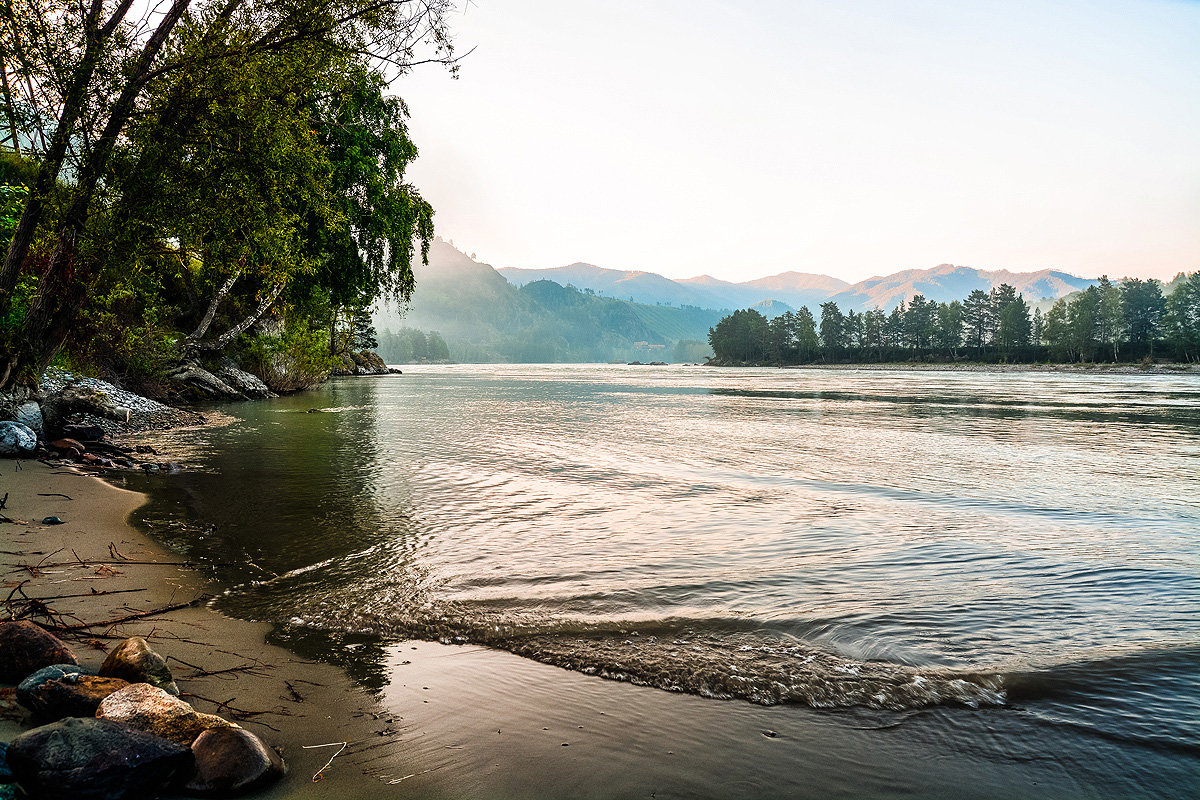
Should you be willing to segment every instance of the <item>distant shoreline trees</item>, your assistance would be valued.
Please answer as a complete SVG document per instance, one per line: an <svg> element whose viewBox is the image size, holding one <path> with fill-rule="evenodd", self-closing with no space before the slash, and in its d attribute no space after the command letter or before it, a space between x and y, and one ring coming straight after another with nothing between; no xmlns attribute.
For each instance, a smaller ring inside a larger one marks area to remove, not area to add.
<svg viewBox="0 0 1200 800"><path fill-rule="evenodd" d="M904 361L949 362L967 360L1006 363L1128 361L1167 356L1189 362L1200 362L1200 274L1179 275L1168 294L1157 280L1125 279L1116 285L1104 277L1086 290L1056 301L1046 314L1031 307L1013 287L1003 283L988 292L974 290L966 298L945 303L931 301L919 294L888 312L878 309L842 312L833 301L821 304L819 321L807 307L769 319L754 309L736 310L708 331L715 363L736 364L874 363Z"/></svg>

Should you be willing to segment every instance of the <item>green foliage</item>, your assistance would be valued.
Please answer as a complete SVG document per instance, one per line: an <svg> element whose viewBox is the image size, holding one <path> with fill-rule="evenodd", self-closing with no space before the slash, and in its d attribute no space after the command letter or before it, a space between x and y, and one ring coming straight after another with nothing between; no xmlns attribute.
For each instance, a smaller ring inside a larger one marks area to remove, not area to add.
<svg viewBox="0 0 1200 800"><path fill-rule="evenodd" d="M726 361L758 363L766 359L769 352L768 338L771 328L766 318L754 309L737 310L722 320L709 332L708 340L718 360Z"/></svg>
<svg viewBox="0 0 1200 800"><path fill-rule="evenodd" d="M28 193L28 188L23 185L14 185L6 183L0 183L0 250L6 250L14 230L22 212Z"/></svg>
<svg viewBox="0 0 1200 800"><path fill-rule="evenodd" d="M242 356L242 363L245 368L257 375L275 392L286 393L307 389L321 382L338 362L329 352L325 331L312 325L308 319L295 319L286 322L278 333L256 335L249 341Z"/></svg>

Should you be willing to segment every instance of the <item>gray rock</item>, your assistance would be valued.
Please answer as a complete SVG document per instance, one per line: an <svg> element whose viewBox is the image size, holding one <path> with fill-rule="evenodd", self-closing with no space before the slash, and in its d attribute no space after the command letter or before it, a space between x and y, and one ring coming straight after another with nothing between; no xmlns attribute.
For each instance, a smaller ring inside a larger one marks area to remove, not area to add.
<svg viewBox="0 0 1200 800"><path fill-rule="evenodd" d="M263 788L286 774L286 767L277 753L254 734L241 728L217 728L202 732L191 745L194 758L194 773L184 788L187 793L203 797L233 797Z"/></svg>
<svg viewBox="0 0 1200 800"><path fill-rule="evenodd" d="M277 397L261 379L254 375L241 369L230 358L224 358L214 374L225 383L233 387L249 398L258 399Z"/></svg>
<svg viewBox="0 0 1200 800"><path fill-rule="evenodd" d="M27 455L33 452L37 446L37 437L33 430L21 423L13 421L1 421L0 426L0 456L18 457Z"/></svg>
<svg viewBox="0 0 1200 800"><path fill-rule="evenodd" d="M64 717L76 717L93 716L102 700L110 694L129 685L126 681L116 678L100 677L89 674L78 666L62 664L41 669L21 682L16 689L16 700L42 719L60 719Z"/></svg>
<svg viewBox="0 0 1200 800"><path fill-rule="evenodd" d="M12 684L22 681L28 676L45 666L76 664L76 658L69 648L60 640L33 623L26 620L0 623L0 682Z"/></svg>
<svg viewBox="0 0 1200 800"><path fill-rule="evenodd" d="M167 373L167 377L185 394L196 400L245 400L247 396L194 362L185 362Z"/></svg>
<svg viewBox="0 0 1200 800"><path fill-rule="evenodd" d="M26 426L28 428L38 434L42 433L44 426L40 404L33 401L29 401L17 407L15 414L15 421Z"/></svg>
<svg viewBox="0 0 1200 800"><path fill-rule="evenodd" d="M132 637L122 642L109 653L97 673L99 676L122 678L130 683L145 683L163 690L169 694L178 696L179 689L164 658L151 649L143 637Z"/></svg>
<svg viewBox="0 0 1200 800"><path fill-rule="evenodd" d="M192 754L187 747L105 719L68 718L21 734L10 743L8 760L19 783L31 795L42 800L132 800L154 797L178 774L188 770Z"/></svg>
<svg viewBox="0 0 1200 800"><path fill-rule="evenodd" d="M198 712L187 703L157 688L144 683L134 683L109 695L100 703L96 713L97 718L107 719L188 746L205 730L223 727L238 727L218 716Z"/></svg>

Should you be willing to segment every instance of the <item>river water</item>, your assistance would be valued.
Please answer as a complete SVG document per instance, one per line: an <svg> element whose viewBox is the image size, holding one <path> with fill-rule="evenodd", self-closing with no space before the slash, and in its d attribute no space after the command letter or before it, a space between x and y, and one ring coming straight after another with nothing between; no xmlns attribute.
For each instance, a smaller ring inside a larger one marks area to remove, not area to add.
<svg viewBox="0 0 1200 800"><path fill-rule="evenodd" d="M973 762L1011 771L990 789L995 796L1174 797L1200 788L1200 383L1196 376L900 371L711 369L698 367L464 365L410 367L399 377L336 380L317 392L231 407L236 423L191 436L191 469L158 487L159 502L144 512L152 527L185 505L189 524L171 527L170 543L194 557L219 563L220 608L236 616L275 622L283 640L355 636L385 643L411 638L485 644L576 671L753 707L782 705L831 725L890 727L919 716L925 737L964 739ZM339 657L363 682L383 690L392 678L378 648L351 648ZM1045 781L1038 786L1003 785L1033 761ZM898 762L925 752L915 738ZM909 786L873 796L912 796Z"/></svg>

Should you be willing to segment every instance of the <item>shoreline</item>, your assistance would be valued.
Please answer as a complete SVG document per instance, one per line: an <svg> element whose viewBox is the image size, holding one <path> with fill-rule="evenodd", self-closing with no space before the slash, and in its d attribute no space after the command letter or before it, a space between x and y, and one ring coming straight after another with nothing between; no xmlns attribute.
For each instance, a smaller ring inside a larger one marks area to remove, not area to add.
<svg viewBox="0 0 1200 800"><path fill-rule="evenodd" d="M889 362L888 363L771 365L745 365L746 368L797 370L882 371L941 372L1008 373L1091 374L1150 375L1200 375L1200 364L1157 364L1149 365L1121 363L1053 364L921 363ZM740 367L744 365L720 365L705 365L724 368Z"/></svg>
<svg viewBox="0 0 1200 800"><path fill-rule="evenodd" d="M72 647L81 665L96 669L106 656L103 650L130 636L142 636L166 659L186 699L202 712L219 714L259 735L267 744L282 750L289 772L280 782L252 797L307 797L312 776L337 748L303 749L307 746L335 741L352 743L320 781L321 796L367 797L379 782L352 768L354 744L375 735L373 715L384 716L376 700L334 666L298 659L292 652L266 642L271 625L232 618L208 607L204 599L216 589L197 569L128 523L129 516L148 500L145 495L114 486L101 478L36 462L0 460L0 494L9 493L5 514L18 522L0 525L5 540L0 559L8 608L21 605L23 597L40 598L68 624L111 620L196 600L194 605L114 625L100 625L74 635L57 634ZM5 702L0 710L0 740L8 740L30 726L20 709ZM37 522L50 514L61 517L65 524L50 526Z"/></svg>

